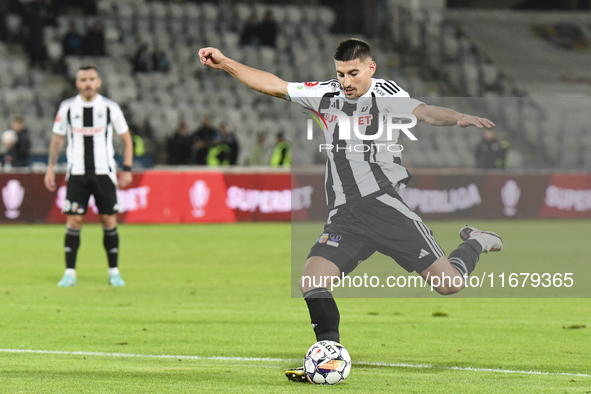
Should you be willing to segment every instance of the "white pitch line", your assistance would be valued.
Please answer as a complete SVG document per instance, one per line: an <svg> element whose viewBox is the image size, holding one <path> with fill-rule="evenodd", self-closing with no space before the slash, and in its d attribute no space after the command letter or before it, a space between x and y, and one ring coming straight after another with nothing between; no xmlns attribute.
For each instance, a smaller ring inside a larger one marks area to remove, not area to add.
<svg viewBox="0 0 591 394"><path fill-rule="evenodd" d="M110 357L139 358L170 359L204 360L221 361L238 361L261 362L301 362L303 359L292 359L253 357L201 356L179 355L161 355L118 353L74 351L60 351L44 350L22 349L0 349L0 353L18 353L41 354L72 355ZM587 377L591 378L591 374L560 372L531 371L500 369L450 366L445 366L414 364L398 363L369 362L357 361L352 365L365 366L411 368L438 369L453 370L475 372L486 372L514 374L560 376Z"/></svg>

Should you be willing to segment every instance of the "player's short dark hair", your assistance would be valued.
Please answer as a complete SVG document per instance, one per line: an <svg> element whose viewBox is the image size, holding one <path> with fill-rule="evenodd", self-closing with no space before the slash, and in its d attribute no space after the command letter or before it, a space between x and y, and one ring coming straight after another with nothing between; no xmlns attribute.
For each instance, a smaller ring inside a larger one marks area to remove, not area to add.
<svg viewBox="0 0 591 394"><path fill-rule="evenodd" d="M371 50L369 44L361 40L357 39L348 39L340 42L335 50L333 57L335 61L348 61L356 59L360 59L362 60L368 57L371 57Z"/></svg>
<svg viewBox="0 0 591 394"><path fill-rule="evenodd" d="M83 65L78 68L77 73L78 71L82 71L95 70L98 74L98 69L95 65L89 64L85 65Z"/></svg>

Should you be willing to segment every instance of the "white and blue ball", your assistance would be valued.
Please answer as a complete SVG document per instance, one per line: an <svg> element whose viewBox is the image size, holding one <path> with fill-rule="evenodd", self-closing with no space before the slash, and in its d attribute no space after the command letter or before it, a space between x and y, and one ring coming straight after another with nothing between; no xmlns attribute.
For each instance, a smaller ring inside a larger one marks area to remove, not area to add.
<svg viewBox="0 0 591 394"><path fill-rule="evenodd" d="M324 340L316 343L310 347L306 354L304 361L304 367L309 381L314 384L334 385L343 382L349 374L351 369L351 359L349 353L340 343L328 340Z"/></svg>

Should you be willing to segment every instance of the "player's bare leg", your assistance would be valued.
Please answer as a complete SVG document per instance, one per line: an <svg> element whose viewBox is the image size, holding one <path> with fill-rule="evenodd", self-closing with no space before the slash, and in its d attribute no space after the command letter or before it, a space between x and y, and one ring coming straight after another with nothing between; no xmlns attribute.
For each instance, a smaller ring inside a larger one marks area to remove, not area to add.
<svg viewBox="0 0 591 394"><path fill-rule="evenodd" d="M331 285L330 277L340 277L341 273L338 267L332 262L322 257L314 256L309 258L306 262L300 282L300 288L303 294L305 294L310 291L317 288L325 288Z"/></svg>
<svg viewBox="0 0 591 394"><path fill-rule="evenodd" d="M464 242L447 257L443 256L438 259L427 269L420 273L437 292L443 295L447 295L456 293L463 289L465 285L465 281L473 270L479 259L480 254L484 253L501 251L503 247L503 243L500 237L496 233L487 231L482 231L470 226L466 225L460 231L460 237Z"/></svg>
<svg viewBox="0 0 591 394"><path fill-rule="evenodd" d="M464 278L454 266L453 267L446 256L442 256L435 261L431 266L419 274L440 294L447 295L456 293L464 288Z"/></svg>
<svg viewBox="0 0 591 394"><path fill-rule="evenodd" d="M58 283L58 287L69 287L76 286L77 282L76 273L76 264L77 252L80 245L80 233L84 220L84 215L67 215L66 222L66 228L65 245L64 249L65 253L66 269L62 278Z"/></svg>
<svg viewBox="0 0 591 394"><path fill-rule="evenodd" d="M116 214L109 215L105 214L99 214L99 218L101 222L104 234L103 244L106 251L109 265L109 269L108 273L109 279L109 284L112 286L125 286L125 282L121 278L118 267L119 238L117 228L117 218Z"/></svg>

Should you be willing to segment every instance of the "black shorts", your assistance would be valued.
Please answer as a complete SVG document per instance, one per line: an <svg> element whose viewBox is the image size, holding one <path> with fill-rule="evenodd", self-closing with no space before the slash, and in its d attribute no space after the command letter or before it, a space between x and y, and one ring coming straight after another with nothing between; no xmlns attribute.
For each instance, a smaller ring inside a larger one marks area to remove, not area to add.
<svg viewBox="0 0 591 394"><path fill-rule="evenodd" d="M117 194L117 188L114 180L108 175L102 175L89 174L85 175L70 175L67 181L66 197L63 204L62 213L73 215L84 215L88 208L90 196L93 195L99 214L111 215L117 213L119 209Z"/></svg>
<svg viewBox="0 0 591 394"><path fill-rule="evenodd" d="M402 267L409 272L415 271L419 273L425 270L439 258L445 254L433 237L432 231L425 225L417 214L411 211L394 189L389 189L383 193L362 198L332 211L324 230L312 248L308 257L319 256L325 258L338 266L341 272L347 275L356 268L358 264L368 258L376 251L391 257Z"/></svg>

